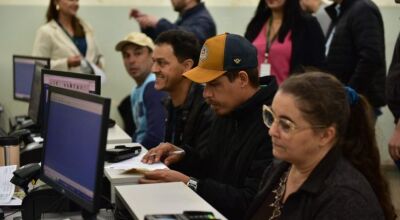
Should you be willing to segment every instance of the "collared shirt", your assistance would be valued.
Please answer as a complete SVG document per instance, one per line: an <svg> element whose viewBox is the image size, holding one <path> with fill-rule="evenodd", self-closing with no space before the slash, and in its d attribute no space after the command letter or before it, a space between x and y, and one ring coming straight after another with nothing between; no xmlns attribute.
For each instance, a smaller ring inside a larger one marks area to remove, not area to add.
<svg viewBox="0 0 400 220"><path fill-rule="evenodd" d="M336 22L336 21L340 14L340 4L337 4L335 7L336 13L336 17L334 21L332 21L332 25L334 25L331 27L332 29L329 34L328 36L329 36L326 42L325 47L325 56L327 56L329 52L330 47L333 37L335 33L335 26L334 26Z"/></svg>
<svg viewBox="0 0 400 220"><path fill-rule="evenodd" d="M339 149L333 148L320 162L300 188L295 192L289 196L283 205L281 219L380 219L384 219L384 214L374 192L366 178L346 159L342 155ZM289 163L281 161L275 161L265 172L263 181L261 185L261 189L252 204L247 214L247 219L253 219L253 215L268 196L273 188L290 165ZM269 217L265 216L266 220Z"/></svg>

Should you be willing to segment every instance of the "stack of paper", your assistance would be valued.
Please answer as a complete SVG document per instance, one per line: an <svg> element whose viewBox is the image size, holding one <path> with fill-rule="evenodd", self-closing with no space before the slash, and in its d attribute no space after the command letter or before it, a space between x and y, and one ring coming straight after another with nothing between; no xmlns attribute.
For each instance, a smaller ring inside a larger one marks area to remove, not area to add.
<svg viewBox="0 0 400 220"><path fill-rule="evenodd" d="M147 153L142 151L138 156L119 162L110 164L104 167L107 168L123 170L124 170L125 173L133 173L131 174L138 173L142 173L142 172L154 170L159 169L168 169L168 167L162 163L161 162L152 164L146 164L141 162L143 156Z"/></svg>
<svg viewBox="0 0 400 220"><path fill-rule="evenodd" d="M13 176L13 172L16 170L17 166L16 165L12 165L10 166L1 166L0 169L0 206L8 205L11 201L15 189L15 185L10 182L10 181Z"/></svg>

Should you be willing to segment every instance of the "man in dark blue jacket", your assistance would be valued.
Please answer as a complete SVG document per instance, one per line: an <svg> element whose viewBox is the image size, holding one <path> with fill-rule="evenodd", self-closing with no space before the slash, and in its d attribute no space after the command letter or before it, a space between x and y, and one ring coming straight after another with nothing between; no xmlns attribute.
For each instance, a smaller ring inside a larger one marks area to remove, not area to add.
<svg viewBox="0 0 400 220"><path fill-rule="evenodd" d="M198 0L170 0L173 6L175 11L179 13L178 19L173 23L164 18L158 18L152 15L145 14L137 9L132 9L130 16L134 18L138 23L142 31L143 32L154 40L156 39L159 34L165 31L173 29L178 29L183 30L194 33L198 39L201 44L208 38L214 36L216 33L216 26L213 19L203 3Z"/></svg>

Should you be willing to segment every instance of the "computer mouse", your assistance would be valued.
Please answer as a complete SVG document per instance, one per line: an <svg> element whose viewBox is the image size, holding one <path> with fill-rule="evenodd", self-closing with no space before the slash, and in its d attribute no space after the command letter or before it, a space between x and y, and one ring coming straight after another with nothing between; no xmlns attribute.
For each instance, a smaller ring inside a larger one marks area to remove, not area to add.
<svg viewBox="0 0 400 220"><path fill-rule="evenodd" d="M115 126L116 122L116 121L110 118L108 120L108 128L111 128Z"/></svg>

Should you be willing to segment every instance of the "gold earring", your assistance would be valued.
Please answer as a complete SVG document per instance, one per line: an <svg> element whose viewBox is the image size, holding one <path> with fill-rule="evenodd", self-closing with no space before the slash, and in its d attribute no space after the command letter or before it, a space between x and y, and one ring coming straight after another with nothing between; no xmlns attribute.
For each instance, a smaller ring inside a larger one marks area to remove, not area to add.
<svg viewBox="0 0 400 220"><path fill-rule="evenodd" d="M56 9L58 12L60 8L58 4L56 5Z"/></svg>

